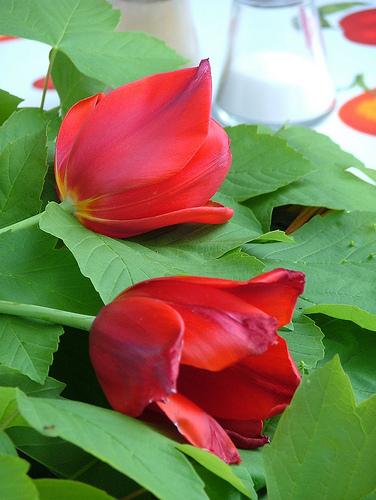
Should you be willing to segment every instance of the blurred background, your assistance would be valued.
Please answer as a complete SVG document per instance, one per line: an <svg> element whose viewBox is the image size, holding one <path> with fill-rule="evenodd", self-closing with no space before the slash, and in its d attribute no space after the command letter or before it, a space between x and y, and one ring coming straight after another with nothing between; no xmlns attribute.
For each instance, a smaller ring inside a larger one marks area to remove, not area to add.
<svg viewBox="0 0 376 500"><path fill-rule="evenodd" d="M376 168L376 71L376 2L320 2L289 0L112 0L113 7L121 9L123 16L119 29L130 29L147 31L165 40L195 65L203 58L209 58L212 66L214 106L214 116L226 126L244 122L265 124L275 128L288 124L304 124L328 135L336 142L362 160L368 167ZM41 43L4 37L0 44L0 58L1 62L0 87L25 99L23 105L39 106L43 80L47 69L49 48ZM55 107L59 100L51 84L46 97L46 107Z"/></svg>

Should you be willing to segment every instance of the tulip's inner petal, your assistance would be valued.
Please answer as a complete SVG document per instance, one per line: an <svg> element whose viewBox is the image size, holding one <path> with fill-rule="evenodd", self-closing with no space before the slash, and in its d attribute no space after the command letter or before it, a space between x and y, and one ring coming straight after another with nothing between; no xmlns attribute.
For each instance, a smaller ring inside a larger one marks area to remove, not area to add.
<svg viewBox="0 0 376 500"><path fill-rule="evenodd" d="M249 449L254 449L269 443L269 438L262 435L263 424L262 420L223 420L225 419L219 421L220 425L225 429L227 433L238 448Z"/></svg>
<svg viewBox="0 0 376 500"><path fill-rule="evenodd" d="M126 299L116 300L102 309L93 324L89 337L90 357L99 381L108 400L113 408L123 413L134 416L140 415L146 406L153 401L162 400L175 391L182 346L184 325L180 316L175 310L163 302L147 298L130 297Z"/></svg>
<svg viewBox="0 0 376 500"><path fill-rule="evenodd" d="M180 314L184 321L185 327L185 332L182 362L196 367L214 371L221 370L230 365L251 354L260 354L266 351L278 338L276 334L276 320L250 304L234 296L225 289L221 289L214 286L204 286L199 283L192 282L192 278L178 278L156 279L137 284L126 292L126 296L150 296L171 304Z"/></svg>
<svg viewBox="0 0 376 500"><path fill-rule="evenodd" d="M275 319L256 309L252 309L246 314L231 312L200 306L185 306L173 304L183 319L185 326L184 344L182 358L182 363L212 371L222 370L251 354L260 354L266 351L277 340Z"/></svg>
<svg viewBox="0 0 376 500"><path fill-rule="evenodd" d="M289 403L300 381L300 376L293 361L290 356L284 339L279 337L277 343L272 345L263 355L251 355L232 366L219 372L212 372L183 365L181 366L178 382L178 391L186 396L216 418L234 420L264 420L282 411Z"/></svg>
<svg viewBox="0 0 376 500"><path fill-rule="evenodd" d="M298 297L302 294L304 289L305 277L304 273L279 268L256 277L250 280L247 286L240 286L233 289L232 293L243 300L246 301L270 315L276 318L278 322L278 328L290 322L293 314Z"/></svg>
<svg viewBox="0 0 376 500"><path fill-rule="evenodd" d="M79 190L81 200L95 195L120 192L159 182L182 170L195 154L204 142L208 134L211 100L211 77L209 61L202 61L199 67L153 75L120 87L109 94L100 103L81 131L71 152L69 162L68 183L74 189Z"/></svg>
<svg viewBox="0 0 376 500"><path fill-rule="evenodd" d="M119 219L123 220L150 217L172 212L183 209L205 205L210 198L216 193L223 181L231 165L231 155L228 136L221 126L211 119L207 138L199 150L186 166L177 174L156 184L149 185L118 193L110 193L95 199L87 206L87 213L92 217L104 219Z"/></svg>
<svg viewBox="0 0 376 500"><path fill-rule="evenodd" d="M67 159L75 141L81 129L95 109L97 105L104 96L103 93L82 100L73 105L65 116L59 131L56 142L55 163L55 174L58 187L61 198L64 198L66 194L66 186L64 186L65 172L67 165Z"/></svg>
<svg viewBox="0 0 376 500"><path fill-rule="evenodd" d="M166 399L166 401L157 403L159 407L176 426L179 432L193 445L210 451L226 462L231 464L240 462L240 457L236 448L231 440L223 429L216 420L191 401L180 394L174 394Z"/></svg>
<svg viewBox="0 0 376 500"><path fill-rule="evenodd" d="M85 212L76 211L76 216L85 226L93 231L115 238L126 238L164 227L184 223L222 224L226 222L233 216L233 210L214 202L210 202L205 206L185 209L172 212L157 216L140 219L128 220L109 220L92 217Z"/></svg>

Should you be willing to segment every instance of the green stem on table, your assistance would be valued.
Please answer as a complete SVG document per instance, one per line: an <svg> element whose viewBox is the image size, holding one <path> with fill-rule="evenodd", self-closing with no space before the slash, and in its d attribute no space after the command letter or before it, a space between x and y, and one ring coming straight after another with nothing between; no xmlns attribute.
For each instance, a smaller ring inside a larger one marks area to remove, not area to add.
<svg viewBox="0 0 376 500"><path fill-rule="evenodd" d="M48 82L51 75L52 67L56 56L57 50L58 49L52 48L50 52L49 59L49 64L46 77L45 78L42 96L40 105L40 109L43 110L45 101L46 94L48 86Z"/></svg>
<svg viewBox="0 0 376 500"><path fill-rule="evenodd" d="M0 300L0 314L5 314L33 319L41 320L56 324L73 327L82 330L89 331L95 318L94 316L85 315L36 305L28 304L23 304L4 300Z"/></svg>

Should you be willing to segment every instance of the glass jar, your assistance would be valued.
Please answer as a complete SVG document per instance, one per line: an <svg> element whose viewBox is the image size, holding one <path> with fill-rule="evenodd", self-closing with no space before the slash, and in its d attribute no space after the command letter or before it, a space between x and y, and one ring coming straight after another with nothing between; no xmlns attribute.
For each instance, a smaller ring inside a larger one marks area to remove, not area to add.
<svg viewBox="0 0 376 500"><path fill-rule="evenodd" d="M113 6L121 10L122 16L118 31L143 31L163 40L180 54L186 57L193 64L198 63L199 59L198 43L195 29L188 0L112 0Z"/></svg>
<svg viewBox="0 0 376 500"><path fill-rule="evenodd" d="M313 0L234 0L227 56L216 100L216 116L223 124L232 125L243 123L258 123L274 126L280 126L287 122L302 124L313 124L332 110L335 102L335 91L326 63L317 10Z"/></svg>

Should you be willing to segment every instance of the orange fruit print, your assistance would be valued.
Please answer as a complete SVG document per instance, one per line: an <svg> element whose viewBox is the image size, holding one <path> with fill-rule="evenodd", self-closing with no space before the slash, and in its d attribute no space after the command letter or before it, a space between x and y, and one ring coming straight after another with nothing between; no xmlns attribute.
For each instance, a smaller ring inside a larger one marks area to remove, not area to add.
<svg viewBox="0 0 376 500"><path fill-rule="evenodd" d="M362 132L374 135L376 135L376 89L367 91L345 103L339 110L339 115L342 121L354 129Z"/></svg>

